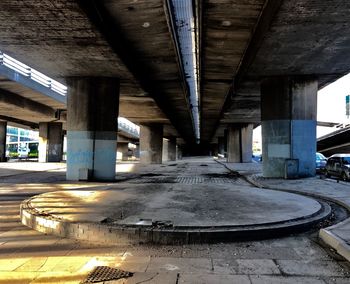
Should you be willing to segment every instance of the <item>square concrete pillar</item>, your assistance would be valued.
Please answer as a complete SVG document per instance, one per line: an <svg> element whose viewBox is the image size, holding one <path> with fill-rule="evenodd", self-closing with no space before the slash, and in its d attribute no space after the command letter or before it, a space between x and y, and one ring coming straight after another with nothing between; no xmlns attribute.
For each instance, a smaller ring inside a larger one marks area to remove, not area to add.
<svg viewBox="0 0 350 284"><path fill-rule="evenodd" d="M210 155L214 157L217 157L218 155L218 144L216 143L211 143L210 146Z"/></svg>
<svg viewBox="0 0 350 284"><path fill-rule="evenodd" d="M59 162L62 160L63 150L63 134L62 123L58 122L40 122L39 125L39 145L38 149L39 153L39 162Z"/></svg>
<svg viewBox="0 0 350 284"><path fill-rule="evenodd" d="M128 159L128 153L129 149L128 146L128 142L118 142L117 145L117 152L120 152L122 156L121 159L123 161L127 161Z"/></svg>
<svg viewBox="0 0 350 284"><path fill-rule="evenodd" d="M136 148L134 150L134 154L135 158L139 159L140 157L140 145L138 144L136 144Z"/></svg>
<svg viewBox="0 0 350 284"><path fill-rule="evenodd" d="M318 83L316 79L306 76L302 77L277 77L269 78L263 81L261 87L262 150L263 170L264 177L285 177L286 162L291 159L297 159L299 163L298 177L303 177L314 176L316 171L315 166L316 136L317 93L318 87Z"/></svg>
<svg viewBox="0 0 350 284"><path fill-rule="evenodd" d="M169 160L169 140L164 138L163 138L162 155L162 162L170 161Z"/></svg>
<svg viewBox="0 0 350 284"><path fill-rule="evenodd" d="M163 139L163 144L162 157L162 161L176 161L177 157L176 150L176 137L168 137L167 139Z"/></svg>
<svg viewBox="0 0 350 284"><path fill-rule="evenodd" d="M233 124L228 128L227 145L227 161L234 163L248 163L252 162L252 150L253 128L253 124Z"/></svg>
<svg viewBox="0 0 350 284"><path fill-rule="evenodd" d="M227 145L228 141L228 129L225 129L224 132L224 157L227 158L228 144Z"/></svg>
<svg viewBox="0 0 350 284"><path fill-rule="evenodd" d="M0 162L6 162L6 144L7 126L7 122L5 121L0 121Z"/></svg>
<svg viewBox="0 0 350 284"><path fill-rule="evenodd" d="M254 125L252 124L246 124L248 125L243 125L241 128L241 162L244 163L248 163L252 162L253 150L253 131Z"/></svg>
<svg viewBox="0 0 350 284"><path fill-rule="evenodd" d="M74 77L67 80L69 88L67 107L67 180L80 180L84 179L99 180L115 180L117 131L118 126L117 122L119 106L119 79L108 77Z"/></svg>
<svg viewBox="0 0 350 284"><path fill-rule="evenodd" d="M141 163L146 164L161 164L162 162L163 135L163 124L145 124L140 126L140 159Z"/></svg>
<svg viewBox="0 0 350 284"><path fill-rule="evenodd" d="M169 137L168 144L168 160L171 161L176 161L177 157L176 137Z"/></svg>
<svg viewBox="0 0 350 284"><path fill-rule="evenodd" d="M241 140L240 125L232 125L228 128L227 143L227 162L234 163L240 163L241 161Z"/></svg>
<svg viewBox="0 0 350 284"><path fill-rule="evenodd" d="M182 146L178 145L177 144L176 149L177 155L176 153L177 157L177 160L182 160Z"/></svg>
<svg viewBox="0 0 350 284"><path fill-rule="evenodd" d="M222 158L225 154L225 143L226 145L225 137L218 137L218 154L222 155Z"/></svg>

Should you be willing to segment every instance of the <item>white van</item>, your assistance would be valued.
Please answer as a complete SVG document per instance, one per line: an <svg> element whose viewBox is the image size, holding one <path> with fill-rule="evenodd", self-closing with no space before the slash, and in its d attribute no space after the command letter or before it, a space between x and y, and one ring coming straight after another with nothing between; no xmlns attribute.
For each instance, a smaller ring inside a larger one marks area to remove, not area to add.
<svg viewBox="0 0 350 284"><path fill-rule="evenodd" d="M29 152L30 151L28 147L25 145L19 145L18 150L18 157L19 159L23 159L28 158Z"/></svg>

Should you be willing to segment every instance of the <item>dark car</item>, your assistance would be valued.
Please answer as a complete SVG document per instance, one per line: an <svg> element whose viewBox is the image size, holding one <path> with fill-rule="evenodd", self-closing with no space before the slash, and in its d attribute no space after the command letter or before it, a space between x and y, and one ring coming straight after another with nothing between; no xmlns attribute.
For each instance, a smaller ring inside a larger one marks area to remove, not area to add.
<svg viewBox="0 0 350 284"><path fill-rule="evenodd" d="M252 160L254 162L258 163L262 162L262 154L260 153L253 153Z"/></svg>
<svg viewBox="0 0 350 284"><path fill-rule="evenodd" d="M338 177L345 181L350 179L350 154L335 154L328 158L326 166L325 173L327 177L334 176Z"/></svg>
<svg viewBox="0 0 350 284"><path fill-rule="evenodd" d="M316 170L317 172L321 172L325 170L326 165L327 161L327 159L322 153L318 153L317 151L316 156Z"/></svg>

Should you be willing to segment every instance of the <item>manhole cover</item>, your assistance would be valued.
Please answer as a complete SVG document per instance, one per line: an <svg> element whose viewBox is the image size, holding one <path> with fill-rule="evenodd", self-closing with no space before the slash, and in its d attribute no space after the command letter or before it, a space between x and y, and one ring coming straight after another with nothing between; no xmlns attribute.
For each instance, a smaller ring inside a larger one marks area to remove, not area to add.
<svg viewBox="0 0 350 284"><path fill-rule="evenodd" d="M133 276L133 273L125 271L119 269L106 266L98 266L94 268L94 270L90 272L86 279L82 282L80 283L84 284L91 283L96 283L105 281L116 280Z"/></svg>

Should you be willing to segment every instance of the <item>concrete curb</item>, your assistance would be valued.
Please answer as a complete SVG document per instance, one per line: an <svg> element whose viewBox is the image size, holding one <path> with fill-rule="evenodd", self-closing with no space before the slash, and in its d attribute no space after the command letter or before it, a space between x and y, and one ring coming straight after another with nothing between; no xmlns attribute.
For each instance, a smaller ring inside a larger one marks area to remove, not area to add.
<svg viewBox="0 0 350 284"><path fill-rule="evenodd" d="M247 181L253 185L258 188L265 189L280 191L286 192L303 195L305 196L317 198L326 200L332 202L341 206L345 208L349 211L350 211L350 205L341 201L342 200L335 199L331 197L325 196L321 196L321 195L303 191L299 191L286 189L275 187L271 187L265 186L261 184L254 178L257 175L251 175L245 177Z"/></svg>
<svg viewBox="0 0 350 284"><path fill-rule="evenodd" d="M312 215L284 222L256 225L229 226L223 227L169 227L147 224L134 226L118 225L110 223L89 222L83 221L77 222L67 221L59 217L54 216L41 211L33 206L32 200L38 196L35 196L22 202L20 210L20 216L23 224L36 230L48 234L52 234L58 236L94 242L114 244L133 244L146 243L169 244L183 244L208 243L245 240L254 240L274 237L304 231L320 221L326 218L330 212L330 206L322 206L323 210ZM303 193L290 190L271 188L265 187L256 180L256 175L246 175L240 176L257 187L273 190L279 190L303 195ZM305 195L321 198L325 198L318 195L305 193ZM232 171L226 164L218 162L229 170ZM328 198L329 200L338 203L342 202ZM325 234L333 227L329 227L327 232L321 234ZM325 238L326 242L331 238Z"/></svg>
<svg viewBox="0 0 350 284"><path fill-rule="evenodd" d="M204 228L206 227L169 227L161 228L148 225L129 226L90 222L69 222L41 211L31 205L31 201L38 196L35 196L22 202L20 209L20 216L23 224L45 234L52 234L60 237L64 237L94 242L113 244L134 244L147 243L173 245L227 242L246 240L256 240L269 238L304 231L311 226L328 217L331 212L329 205L323 205L321 210L310 215L302 218L280 222L255 225L250 225Z"/></svg>
<svg viewBox="0 0 350 284"><path fill-rule="evenodd" d="M350 218L348 218L339 223L326 228L321 229L319 232L319 238L323 241L329 246L335 250L348 261L350 262L350 245L345 241L334 233L331 231L337 229L342 229L345 225L350 224ZM249 175L251 176L246 176L246 180L255 186L259 188L266 189L281 191L291 192L304 195L323 199L328 200L337 204L345 208L350 212L350 206L342 201L329 197L327 197L316 194L305 192L301 192L297 191L265 186L261 184L255 179L255 175Z"/></svg>
<svg viewBox="0 0 350 284"><path fill-rule="evenodd" d="M88 222L67 222L62 219L56 218L48 214L43 213L31 206L31 201L35 196L22 202L20 208L20 216L22 224L23 224L45 234L50 234L62 237L101 243L126 244L139 243L133 240L139 239L140 235L140 230L129 228L120 230L118 235L113 232L112 228L103 224Z"/></svg>
<svg viewBox="0 0 350 284"><path fill-rule="evenodd" d="M323 229L321 229L319 233L319 237L328 245L337 251L337 253L344 257L344 258L350 262L350 245L345 241L334 233L333 234L332 230L337 229L341 229L344 225L349 224L350 224L350 217L342 222L339 223L327 228Z"/></svg>

